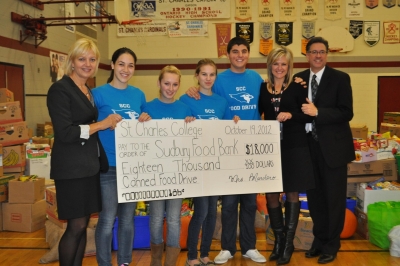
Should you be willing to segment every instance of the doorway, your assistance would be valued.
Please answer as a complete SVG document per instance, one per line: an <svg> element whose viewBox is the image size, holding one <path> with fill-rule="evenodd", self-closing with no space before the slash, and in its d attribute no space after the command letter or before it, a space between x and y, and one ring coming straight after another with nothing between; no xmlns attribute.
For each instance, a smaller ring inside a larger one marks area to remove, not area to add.
<svg viewBox="0 0 400 266"><path fill-rule="evenodd" d="M14 101L20 101L21 112L24 120L25 120L25 102L24 79L24 66L20 65L5 63L0 62L0 88L6 88L13 92L14 96Z"/></svg>
<svg viewBox="0 0 400 266"><path fill-rule="evenodd" d="M378 76L378 116L377 123L378 121L377 128L379 132L381 123L383 120L383 116L384 112L400 112L400 76Z"/></svg>

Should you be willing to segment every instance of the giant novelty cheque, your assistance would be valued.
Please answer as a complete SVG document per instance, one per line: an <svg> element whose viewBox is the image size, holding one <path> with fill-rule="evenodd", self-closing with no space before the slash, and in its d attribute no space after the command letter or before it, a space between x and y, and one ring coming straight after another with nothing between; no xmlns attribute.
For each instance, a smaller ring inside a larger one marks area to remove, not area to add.
<svg viewBox="0 0 400 266"><path fill-rule="evenodd" d="M272 192L282 192L282 183L280 149L280 140L279 121L240 121L236 124L231 120L196 120L190 123L186 123L182 120L151 120L147 122L139 122L135 120L122 120L115 129L118 197L118 202L146 201L176 198L185 198L202 196Z"/></svg>

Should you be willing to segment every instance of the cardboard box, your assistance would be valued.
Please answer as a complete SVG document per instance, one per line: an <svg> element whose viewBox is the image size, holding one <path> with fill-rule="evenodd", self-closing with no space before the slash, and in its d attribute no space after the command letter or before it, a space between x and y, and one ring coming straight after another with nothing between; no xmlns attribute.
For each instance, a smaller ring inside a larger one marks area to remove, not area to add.
<svg viewBox="0 0 400 266"><path fill-rule="evenodd" d="M9 203L34 203L37 201L44 199L45 187L45 179L39 177L32 180L25 181L21 181L16 179L9 181Z"/></svg>
<svg viewBox="0 0 400 266"><path fill-rule="evenodd" d="M357 188L357 208L358 208L365 213L367 213L367 209L368 205L377 202L395 201L399 201L400 199L400 190L368 190L359 185Z"/></svg>
<svg viewBox="0 0 400 266"><path fill-rule="evenodd" d="M363 163L367 162L376 161L377 159L377 152L375 149L371 148L369 148L368 151L355 151L355 153L356 159L353 161L351 162L358 163Z"/></svg>
<svg viewBox="0 0 400 266"><path fill-rule="evenodd" d="M358 138L365 139L366 141L368 134L368 127L364 124L350 124L352 134L353 138Z"/></svg>
<svg viewBox="0 0 400 266"><path fill-rule="evenodd" d="M13 92L9 90L6 88L0 88L0 101L1 103L6 102L13 102L14 100L14 96Z"/></svg>
<svg viewBox="0 0 400 266"><path fill-rule="evenodd" d="M13 175L8 175L4 176L1 176L0 179L0 202L7 201L8 199L9 190L8 187L9 181L14 179L16 177Z"/></svg>
<svg viewBox="0 0 400 266"><path fill-rule="evenodd" d="M387 181L393 180L397 180L397 168L395 159L388 159L384 160L380 160L364 163L349 163L347 169L348 182L352 183L357 182L355 183L364 182L369 182L377 179L383 176Z"/></svg>
<svg viewBox="0 0 400 266"><path fill-rule="evenodd" d="M349 197L355 197L356 199L357 188L360 183L347 183L347 192L346 196Z"/></svg>
<svg viewBox="0 0 400 266"><path fill-rule="evenodd" d="M0 176L3 176L4 175L3 162L3 148L1 144L0 145Z"/></svg>
<svg viewBox="0 0 400 266"><path fill-rule="evenodd" d="M368 226L368 219L367 214L358 208L356 208L355 211L355 215L357 219L357 227L356 232L362 237L367 240L369 239Z"/></svg>
<svg viewBox="0 0 400 266"><path fill-rule="evenodd" d="M32 138L32 143L35 144L49 145L50 147L50 138L46 137L39 137L35 136L33 137Z"/></svg>
<svg viewBox="0 0 400 266"><path fill-rule="evenodd" d="M50 145L48 144L41 144L29 143L25 143L26 149L26 157L27 159L36 158L45 158L50 157L51 152Z"/></svg>
<svg viewBox="0 0 400 266"><path fill-rule="evenodd" d="M0 124L14 123L17 122L23 121L21 109L19 100L14 102L0 102Z"/></svg>
<svg viewBox="0 0 400 266"><path fill-rule="evenodd" d="M60 220L53 216L53 214L51 213L46 212L48 220L50 221L59 227L63 229L66 229L67 225L67 220Z"/></svg>
<svg viewBox="0 0 400 266"><path fill-rule="evenodd" d="M46 188L46 197L45 195L46 201L46 213L58 219L58 212L57 203L56 192L56 188L54 187L50 187Z"/></svg>
<svg viewBox="0 0 400 266"><path fill-rule="evenodd" d="M2 209L2 205L0 202L0 232L3 231L3 218Z"/></svg>
<svg viewBox="0 0 400 266"><path fill-rule="evenodd" d="M43 124L37 124L37 136L48 137L52 137L54 135L53 126L51 122L46 122Z"/></svg>
<svg viewBox="0 0 400 266"><path fill-rule="evenodd" d="M51 158L49 157L47 158L43 158L27 159L27 161L25 171L25 175L35 175L49 179L50 177L50 162Z"/></svg>
<svg viewBox="0 0 400 266"><path fill-rule="evenodd" d="M312 230L313 228L313 223L311 218L309 217L300 217L299 220L295 235L294 243L294 247L298 249L309 250L311 247L314 237ZM273 245L275 240L275 237L271 228L269 219L266 219L266 233L267 243Z"/></svg>
<svg viewBox="0 0 400 266"><path fill-rule="evenodd" d="M20 122L11 123L0 125L0 144L4 146L8 146L22 144L28 142L29 142L28 129L27 125L25 121Z"/></svg>
<svg viewBox="0 0 400 266"><path fill-rule="evenodd" d="M396 124L400 124L400 112L384 112L383 121L385 123Z"/></svg>
<svg viewBox="0 0 400 266"><path fill-rule="evenodd" d="M379 132L382 134L388 132L390 132L390 136L393 137L395 135L399 137L400 137L400 126L399 124L381 123L380 130Z"/></svg>
<svg viewBox="0 0 400 266"><path fill-rule="evenodd" d="M11 146L3 147L2 151L3 155L3 161L2 159L3 166L3 170L5 173L22 172L25 170L26 160L26 156L25 145L14 145L16 146Z"/></svg>
<svg viewBox="0 0 400 266"><path fill-rule="evenodd" d="M33 232L40 229L44 227L46 219L46 203L44 199L31 204L24 204L2 203L3 215L3 229L8 231L29 232Z"/></svg>

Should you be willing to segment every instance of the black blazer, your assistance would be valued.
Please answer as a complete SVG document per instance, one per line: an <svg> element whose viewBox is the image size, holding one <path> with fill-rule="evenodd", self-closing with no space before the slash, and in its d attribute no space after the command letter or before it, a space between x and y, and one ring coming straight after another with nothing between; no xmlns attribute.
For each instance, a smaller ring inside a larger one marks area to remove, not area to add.
<svg viewBox="0 0 400 266"><path fill-rule="evenodd" d="M47 97L47 105L53 126L54 132L54 143L52 151L50 177L53 179L67 179L80 178L92 176L100 171L100 165L99 154L101 155L102 167L103 170L108 170L108 162L103 148L98 138L97 133L91 135L88 140L80 138L81 130L80 125L87 125L96 122L98 111L76 85L71 78L65 75L62 79L56 82L50 87Z"/></svg>
<svg viewBox="0 0 400 266"><path fill-rule="evenodd" d="M329 166L334 168L345 165L355 159L355 155L349 122L353 117L352 91L350 77L347 73L326 66L319 85L314 103L318 110L318 116L314 118L320 147L326 162ZM295 75L300 77L304 80L308 82L310 77L310 68Z"/></svg>

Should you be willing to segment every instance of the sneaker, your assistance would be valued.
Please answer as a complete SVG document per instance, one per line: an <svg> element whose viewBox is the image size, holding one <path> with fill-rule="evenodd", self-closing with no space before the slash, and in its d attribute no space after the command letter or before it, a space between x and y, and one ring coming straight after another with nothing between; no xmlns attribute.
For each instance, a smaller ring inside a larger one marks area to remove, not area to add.
<svg viewBox="0 0 400 266"><path fill-rule="evenodd" d="M251 249L246 252L246 254L243 254L243 257L249 258L255 262L262 263L267 261L265 257L259 253L260 252L256 249Z"/></svg>
<svg viewBox="0 0 400 266"><path fill-rule="evenodd" d="M225 250L221 250L219 254L215 257L214 262L217 264L223 264L227 262L227 261L233 257L230 252L231 251Z"/></svg>

